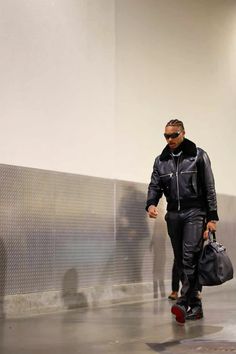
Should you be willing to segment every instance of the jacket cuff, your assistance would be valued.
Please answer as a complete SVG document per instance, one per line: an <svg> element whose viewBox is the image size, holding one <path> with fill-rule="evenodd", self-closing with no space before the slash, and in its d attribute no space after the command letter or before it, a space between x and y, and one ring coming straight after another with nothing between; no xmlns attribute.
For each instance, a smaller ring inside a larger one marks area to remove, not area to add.
<svg viewBox="0 0 236 354"><path fill-rule="evenodd" d="M156 207L158 203L155 201L157 200L151 199L147 201L145 209L147 212L150 205L155 205Z"/></svg>
<svg viewBox="0 0 236 354"><path fill-rule="evenodd" d="M209 211L207 215L207 222L213 220L218 221L219 219L217 212L218 211Z"/></svg>

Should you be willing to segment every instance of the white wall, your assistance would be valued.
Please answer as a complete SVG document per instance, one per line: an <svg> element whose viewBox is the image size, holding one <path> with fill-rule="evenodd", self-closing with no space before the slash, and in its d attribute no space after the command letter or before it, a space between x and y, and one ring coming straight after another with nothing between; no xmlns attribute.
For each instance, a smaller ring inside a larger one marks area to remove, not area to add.
<svg viewBox="0 0 236 354"><path fill-rule="evenodd" d="M236 195L236 187L234 177L236 173L235 159L232 155L235 149L236 111L236 1L230 0L158 0L118 0L116 4L116 30L117 40L116 44L117 82L116 98L117 106L116 132L117 144L117 167L120 177L127 179L137 179L144 182L149 180L155 156L159 154L165 145L163 134L165 123L172 118L178 118L184 121L188 139L194 140L198 145L207 150L211 158L218 192Z"/></svg>
<svg viewBox="0 0 236 354"><path fill-rule="evenodd" d="M236 0L20 0L0 1L0 123L0 163L11 164L148 183L155 156L160 153L165 143L162 135L165 123L173 117L181 118L185 123L187 136L209 152L215 174L217 192L236 195L236 188L233 177L236 172L234 164L234 139L236 128L236 94Z"/></svg>
<svg viewBox="0 0 236 354"><path fill-rule="evenodd" d="M113 177L112 162L114 158L113 142L114 138L114 56L115 52L114 25L114 2L110 0L8 0L0 2L0 56L1 60L0 116L1 121L0 138L0 162L5 163L91 175ZM106 166L109 160L110 169Z"/></svg>

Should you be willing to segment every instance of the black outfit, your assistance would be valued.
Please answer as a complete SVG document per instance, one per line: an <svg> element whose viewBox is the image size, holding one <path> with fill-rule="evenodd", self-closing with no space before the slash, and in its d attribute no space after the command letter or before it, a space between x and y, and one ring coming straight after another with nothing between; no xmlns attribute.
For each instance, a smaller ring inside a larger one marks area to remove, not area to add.
<svg viewBox="0 0 236 354"><path fill-rule="evenodd" d="M170 237L179 273L179 277L182 282L181 296L176 302L187 307L201 303L197 296L198 290L197 264L203 245L203 232L207 221L214 220L218 220L217 209L216 195L213 175L209 158L206 152L198 147L188 139L184 139L177 149L172 153L168 145L164 149L161 155L156 158L148 190L148 195L146 209L151 205L157 205L163 194L165 195L167 202L167 213L165 217L167 224L168 233Z"/></svg>
<svg viewBox="0 0 236 354"><path fill-rule="evenodd" d="M177 292L178 294L179 290L180 280L178 267L176 259L174 259L172 267L172 275L171 288L173 292ZM198 284L198 291L202 292L202 285L200 284Z"/></svg>
<svg viewBox="0 0 236 354"><path fill-rule="evenodd" d="M179 285L180 281L178 268L176 259L174 259L172 267L172 279L171 286L172 284L171 288L173 292L177 292L178 294L179 290Z"/></svg>

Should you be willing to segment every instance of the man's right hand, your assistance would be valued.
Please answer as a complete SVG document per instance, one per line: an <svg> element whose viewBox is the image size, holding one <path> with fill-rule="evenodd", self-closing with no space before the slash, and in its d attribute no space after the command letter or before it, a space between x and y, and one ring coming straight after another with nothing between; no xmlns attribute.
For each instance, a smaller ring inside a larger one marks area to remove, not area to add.
<svg viewBox="0 0 236 354"><path fill-rule="evenodd" d="M156 206L152 205L150 205L148 209L148 214L150 218L156 218L158 214L158 210Z"/></svg>

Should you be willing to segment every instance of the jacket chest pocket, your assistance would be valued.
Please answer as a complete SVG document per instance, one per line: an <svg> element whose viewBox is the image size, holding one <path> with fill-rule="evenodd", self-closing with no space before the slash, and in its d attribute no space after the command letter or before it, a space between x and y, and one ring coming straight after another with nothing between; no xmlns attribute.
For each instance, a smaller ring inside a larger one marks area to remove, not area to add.
<svg viewBox="0 0 236 354"><path fill-rule="evenodd" d="M166 174L160 175L160 182L161 186L163 189L165 194L169 192L171 184L171 181L173 177L173 173L168 173L170 174Z"/></svg>
<svg viewBox="0 0 236 354"><path fill-rule="evenodd" d="M186 193L187 191L187 190L194 193L196 196L198 192L197 181L197 170L191 170L189 171L182 171L180 172L181 178L181 184L182 184L185 189L186 187Z"/></svg>

